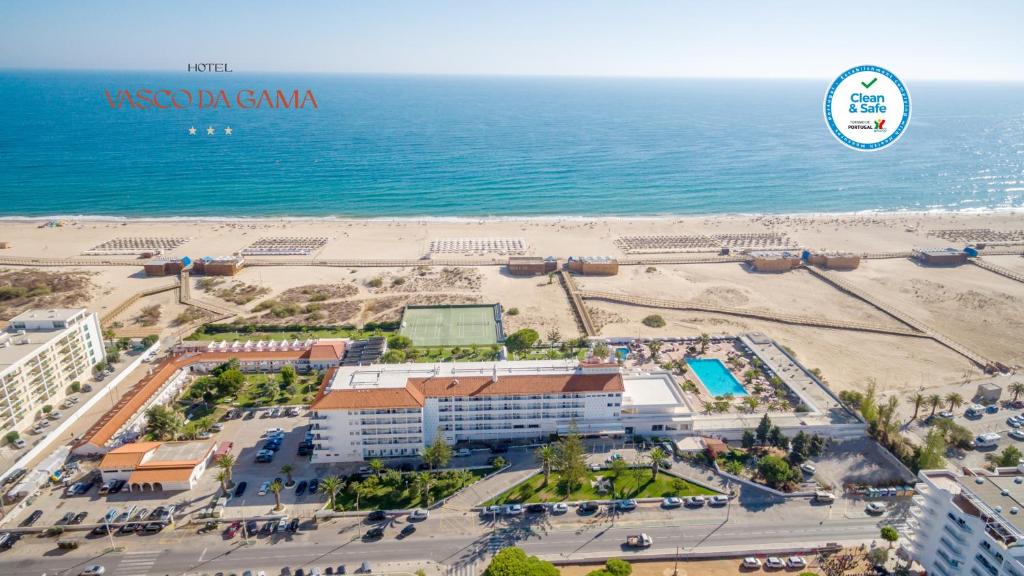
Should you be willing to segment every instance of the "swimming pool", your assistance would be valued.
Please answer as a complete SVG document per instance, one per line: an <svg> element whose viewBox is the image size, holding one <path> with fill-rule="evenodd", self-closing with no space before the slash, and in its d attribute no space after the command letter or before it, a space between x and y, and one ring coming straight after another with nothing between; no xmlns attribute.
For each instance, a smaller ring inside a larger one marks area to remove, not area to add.
<svg viewBox="0 0 1024 576"><path fill-rule="evenodd" d="M748 395L747 391L719 359L688 359L687 363L711 395L716 397L732 393L733 397L744 397Z"/></svg>
<svg viewBox="0 0 1024 576"><path fill-rule="evenodd" d="M619 360L624 360L628 357L630 350L626 347L620 347L616 349L616 354Z"/></svg>

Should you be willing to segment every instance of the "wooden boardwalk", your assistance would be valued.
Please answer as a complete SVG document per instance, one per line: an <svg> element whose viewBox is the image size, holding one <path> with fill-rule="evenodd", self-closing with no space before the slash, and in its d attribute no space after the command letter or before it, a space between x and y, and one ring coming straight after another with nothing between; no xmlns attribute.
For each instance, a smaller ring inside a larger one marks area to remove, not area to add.
<svg viewBox="0 0 1024 576"><path fill-rule="evenodd" d="M584 299L593 299L646 307L712 313L744 317L787 324L844 330L850 330L913 337L926 337L926 335L912 329L904 329L869 323L847 322L807 316L766 312L726 306L719 306L697 302L686 302L642 297L599 291L582 290L576 294Z"/></svg>
<svg viewBox="0 0 1024 576"><path fill-rule="evenodd" d="M587 337L594 337L598 335L598 331L596 329L591 316L570 273L564 270L560 270L559 273L560 280L566 292L578 322Z"/></svg>
<svg viewBox="0 0 1024 576"><path fill-rule="evenodd" d="M172 283L152 288L135 293L117 306L103 314L101 318L101 325L106 327L113 323L117 317L129 307L140 299L144 297L178 289L180 285L176 278ZM149 333L153 333L151 329Z"/></svg>
<svg viewBox="0 0 1024 576"><path fill-rule="evenodd" d="M973 258L968 260L969 262L979 267L1018 282L1024 283L1024 274L996 265L984 260L983 258Z"/></svg>
<svg viewBox="0 0 1024 576"><path fill-rule="evenodd" d="M811 267L805 268L815 276L838 289L863 301L914 329L926 335L941 344L967 358L980 367L984 368L993 364L993 362L941 333L933 328L890 305L886 304L863 290L839 278L836 274Z"/></svg>

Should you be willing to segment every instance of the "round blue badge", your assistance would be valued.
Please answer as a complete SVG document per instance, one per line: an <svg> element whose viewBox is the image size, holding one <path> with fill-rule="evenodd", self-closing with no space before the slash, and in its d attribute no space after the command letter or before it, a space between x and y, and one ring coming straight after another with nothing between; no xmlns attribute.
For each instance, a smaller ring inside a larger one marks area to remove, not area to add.
<svg viewBox="0 0 1024 576"><path fill-rule="evenodd" d="M906 87L893 73L882 67L867 65L852 68L842 73L830 86L825 96L823 110L826 122L833 135L841 142L851 148L862 151L880 150L892 144L906 131L911 115L911 99Z"/></svg>

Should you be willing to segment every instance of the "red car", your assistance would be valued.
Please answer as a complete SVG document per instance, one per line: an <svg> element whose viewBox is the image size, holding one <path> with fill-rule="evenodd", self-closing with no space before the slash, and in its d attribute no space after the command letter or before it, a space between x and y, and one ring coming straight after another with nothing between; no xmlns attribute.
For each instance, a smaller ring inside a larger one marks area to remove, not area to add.
<svg viewBox="0 0 1024 576"><path fill-rule="evenodd" d="M233 538L241 528L241 521L235 521L229 525L225 531L225 536L228 538Z"/></svg>

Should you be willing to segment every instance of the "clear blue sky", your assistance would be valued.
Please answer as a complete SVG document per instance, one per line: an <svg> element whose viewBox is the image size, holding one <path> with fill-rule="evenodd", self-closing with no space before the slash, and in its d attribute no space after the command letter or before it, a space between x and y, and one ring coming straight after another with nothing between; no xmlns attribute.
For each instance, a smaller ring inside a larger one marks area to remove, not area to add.
<svg viewBox="0 0 1024 576"><path fill-rule="evenodd" d="M227 61L235 71L453 74L828 78L855 64L878 64L913 79L1024 80L1024 0L897 2L849 2L826 0L741 1L521 0L500 2L485 0L349 1L178 0L163 2L84 0L0 0L0 68L183 69L189 61Z"/></svg>

